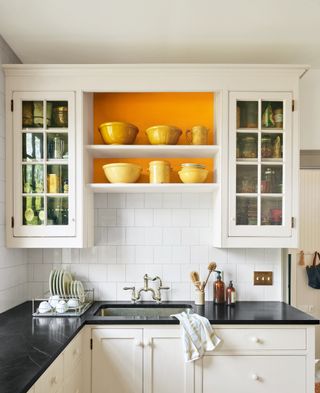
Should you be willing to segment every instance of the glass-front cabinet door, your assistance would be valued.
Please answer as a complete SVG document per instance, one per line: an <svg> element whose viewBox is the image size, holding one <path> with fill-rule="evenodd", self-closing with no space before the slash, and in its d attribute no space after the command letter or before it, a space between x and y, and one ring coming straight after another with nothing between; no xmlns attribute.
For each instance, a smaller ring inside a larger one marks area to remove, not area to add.
<svg viewBox="0 0 320 393"><path fill-rule="evenodd" d="M229 131L229 188L230 192L229 209L230 214L229 225L229 236L291 236L291 192L292 160L292 95L288 93L238 93L232 92L230 96Z"/></svg>
<svg viewBox="0 0 320 393"><path fill-rule="evenodd" d="M41 237L52 236L62 237L75 235L75 147L74 136L75 130L74 119L75 115L74 102L74 93L28 93L16 92L13 97L13 127L14 131L13 146L14 205L13 226L14 236L29 237Z"/></svg>

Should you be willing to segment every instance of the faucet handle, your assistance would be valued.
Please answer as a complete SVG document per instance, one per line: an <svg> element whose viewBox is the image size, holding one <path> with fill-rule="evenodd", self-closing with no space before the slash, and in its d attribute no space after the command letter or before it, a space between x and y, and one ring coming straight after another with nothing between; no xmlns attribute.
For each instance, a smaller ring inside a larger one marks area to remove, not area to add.
<svg viewBox="0 0 320 393"><path fill-rule="evenodd" d="M160 285L159 290L170 290L170 287L162 286L161 287Z"/></svg>
<svg viewBox="0 0 320 393"><path fill-rule="evenodd" d="M134 291L135 290L135 286L131 287L123 287L123 290L133 290Z"/></svg>

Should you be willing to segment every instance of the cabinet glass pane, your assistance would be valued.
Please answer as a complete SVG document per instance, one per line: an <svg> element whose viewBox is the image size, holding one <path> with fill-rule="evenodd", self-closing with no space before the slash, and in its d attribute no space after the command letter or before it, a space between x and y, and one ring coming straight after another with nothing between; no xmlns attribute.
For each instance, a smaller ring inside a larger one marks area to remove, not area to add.
<svg viewBox="0 0 320 393"><path fill-rule="evenodd" d="M22 185L23 193L43 193L44 191L44 169L43 165L38 164L32 165L27 164L22 166L22 180L23 184Z"/></svg>
<svg viewBox="0 0 320 393"><path fill-rule="evenodd" d="M264 225L282 225L282 198L280 197L262 197L261 200L261 224Z"/></svg>
<svg viewBox="0 0 320 393"><path fill-rule="evenodd" d="M48 159L67 159L68 157L68 135L65 133L48 133L47 136L47 145Z"/></svg>
<svg viewBox="0 0 320 393"><path fill-rule="evenodd" d="M257 225L257 198L255 197L247 197L237 196L236 201L236 224L239 225Z"/></svg>
<svg viewBox="0 0 320 393"><path fill-rule="evenodd" d="M47 209L48 213L47 218L47 225L68 225L69 219L68 198L66 197L48 197L47 202Z"/></svg>
<svg viewBox="0 0 320 393"><path fill-rule="evenodd" d="M261 193L282 193L283 175L283 170L282 165L277 165L272 166L266 165L262 165L261 168Z"/></svg>
<svg viewBox="0 0 320 393"><path fill-rule="evenodd" d="M23 101L22 104L22 127L25 128L42 128L43 126L43 102L41 101Z"/></svg>
<svg viewBox="0 0 320 393"><path fill-rule="evenodd" d="M257 185L258 169L257 165L237 165L237 179L236 192L239 193L257 193Z"/></svg>
<svg viewBox="0 0 320 393"><path fill-rule="evenodd" d="M274 128L283 129L283 102L281 101L262 101L261 124L262 128Z"/></svg>
<svg viewBox="0 0 320 393"><path fill-rule="evenodd" d="M43 159L43 134L41 133L33 133L27 132L22 134L22 153L23 161L39 161Z"/></svg>
<svg viewBox="0 0 320 393"><path fill-rule="evenodd" d="M237 148L236 155L238 159L257 159L258 155L258 134L256 133L237 133Z"/></svg>
<svg viewBox="0 0 320 393"><path fill-rule="evenodd" d="M256 101L237 101L237 127L238 129L243 128L258 128L258 102Z"/></svg>
<svg viewBox="0 0 320 393"><path fill-rule="evenodd" d="M68 166L66 165L48 165L47 168L47 192L50 193L68 193Z"/></svg>
<svg viewBox="0 0 320 393"><path fill-rule="evenodd" d="M22 219L23 225L43 225L45 216L44 209L44 198L41 196L27 196L23 197L23 215Z"/></svg>
<svg viewBox="0 0 320 393"><path fill-rule="evenodd" d="M47 109L48 127L61 128L67 128L68 126L68 102L66 101L47 101Z"/></svg>
<svg viewBox="0 0 320 393"><path fill-rule="evenodd" d="M283 135L281 134L270 134L262 133L261 140L261 159L264 160L281 160L283 156Z"/></svg>

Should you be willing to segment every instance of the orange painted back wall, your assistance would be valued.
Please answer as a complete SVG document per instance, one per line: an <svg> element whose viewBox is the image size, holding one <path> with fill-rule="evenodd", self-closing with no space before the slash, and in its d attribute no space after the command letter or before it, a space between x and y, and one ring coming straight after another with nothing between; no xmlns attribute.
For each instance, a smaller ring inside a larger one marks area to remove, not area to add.
<svg viewBox="0 0 320 393"><path fill-rule="evenodd" d="M103 141L98 130L98 126L103 122L116 121L123 121L131 123L135 125L140 129L135 144L149 144L145 132L148 127L161 124L173 125L182 129L183 133L179 140L178 144L186 144L185 135L185 131L195 125L203 125L209 128L209 144L213 144L214 106L214 93L192 92L168 92L164 93L94 93L94 144L103 144Z"/></svg>

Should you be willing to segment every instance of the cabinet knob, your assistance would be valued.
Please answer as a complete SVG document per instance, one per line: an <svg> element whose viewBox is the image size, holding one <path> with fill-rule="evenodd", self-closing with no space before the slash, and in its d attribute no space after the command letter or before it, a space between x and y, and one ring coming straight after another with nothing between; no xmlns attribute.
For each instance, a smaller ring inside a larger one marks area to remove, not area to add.
<svg viewBox="0 0 320 393"><path fill-rule="evenodd" d="M135 339L134 342L135 346L140 347L144 346L143 345L143 342L139 340Z"/></svg>
<svg viewBox="0 0 320 393"><path fill-rule="evenodd" d="M51 382L51 385L57 384L57 380L56 376L53 376L51 379L50 384Z"/></svg>
<svg viewBox="0 0 320 393"><path fill-rule="evenodd" d="M253 337L251 338L252 342L257 343L261 342L259 341L261 340L257 337Z"/></svg>
<svg viewBox="0 0 320 393"><path fill-rule="evenodd" d="M251 379L252 377L252 380L258 381L259 380L259 376L256 374L252 374Z"/></svg>
<svg viewBox="0 0 320 393"><path fill-rule="evenodd" d="M151 347L152 345L152 340L148 340L145 342L145 346L147 347Z"/></svg>
<svg viewBox="0 0 320 393"><path fill-rule="evenodd" d="M79 350L78 349L74 349L73 354L73 356L77 356L79 354Z"/></svg>

